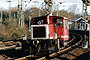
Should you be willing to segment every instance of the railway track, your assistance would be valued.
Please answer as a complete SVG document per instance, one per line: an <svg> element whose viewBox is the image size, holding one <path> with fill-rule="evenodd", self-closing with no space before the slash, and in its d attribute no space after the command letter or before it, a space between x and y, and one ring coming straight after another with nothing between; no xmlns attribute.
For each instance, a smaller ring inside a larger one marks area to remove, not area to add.
<svg viewBox="0 0 90 60"><path fill-rule="evenodd" d="M72 33L72 38L74 39L72 39L68 42L68 46L66 46L62 49L60 49L60 51L52 53L46 56L41 57L39 56L40 57L36 56L32 55L34 56L30 55L20 58L14 60L26 60L24 59L29 60L31 59L32 60L32 58L36 60L44 60L48 58L46 57L54 57L60 54L62 54L66 52L67 51L68 51L74 47L78 46L82 41L83 38L81 38L83 37L78 34ZM78 38L78 39L77 40L77 38ZM73 42L73 43L72 44L72 42Z"/></svg>
<svg viewBox="0 0 90 60"><path fill-rule="evenodd" d="M8 41L6 42L0 42L0 51L8 50L13 49L20 49L22 44L19 42ZM17 45L18 45L18 46L17 47Z"/></svg>
<svg viewBox="0 0 90 60"><path fill-rule="evenodd" d="M49 57L54 57L67 51L73 48L74 47L78 46L82 41L82 37L80 35L76 34L73 35L78 35L81 39L76 43L73 45L63 49L63 50L50 54ZM38 59L35 60L42 60L46 59L45 55L44 57L42 57ZM71 41L73 41L72 39ZM75 40L76 40L76 39L75 38Z"/></svg>

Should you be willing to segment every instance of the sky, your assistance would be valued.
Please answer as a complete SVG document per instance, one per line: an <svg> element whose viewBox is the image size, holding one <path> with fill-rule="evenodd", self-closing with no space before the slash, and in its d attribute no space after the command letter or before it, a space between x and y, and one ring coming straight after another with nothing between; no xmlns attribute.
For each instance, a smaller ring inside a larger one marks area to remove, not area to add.
<svg viewBox="0 0 90 60"><path fill-rule="evenodd" d="M76 11L78 11L77 14L78 12L81 13L82 9L82 1L80 0L53 0L55 3L59 5L59 10L66 9L64 10L68 10L71 6L72 8L72 4L73 6L76 5ZM43 0L33 0L29 3L27 2L22 2L24 3L23 7L24 6L23 8L26 8L24 7L29 8L33 6L39 7L42 3L43 2L45 1ZM0 0L0 10L1 8L4 9L9 9L9 2L6 2L10 0L8 0ZM12 2L11 3L11 7L15 7L18 6L18 0L17 0L11 0ZM61 4L59 4L59 2L64 2ZM90 6L88 10L89 12L90 10ZM24 1L30 1L28 0L23 0ZM35 3L38 1L40 3ZM21 0L19 0L20 2Z"/></svg>
<svg viewBox="0 0 90 60"><path fill-rule="evenodd" d="M10 0L1 0L0 0L0 8L8 9L9 7L9 2L6 2ZM56 2L56 3L60 2L69 3L73 3L74 2L79 3L81 1L79 0L52 0ZM18 0L11 0L12 1L11 6L13 7L18 5ZM39 1L39 3L41 3L45 0L31 0L34 1ZM30 5L31 4L32 6L33 2L31 2L27 4ZM28 0L23 0L26 1L30 1ZM26 4L25 2L24 4ZM20 0L20 1L21 1L22 0Z"/></svg>

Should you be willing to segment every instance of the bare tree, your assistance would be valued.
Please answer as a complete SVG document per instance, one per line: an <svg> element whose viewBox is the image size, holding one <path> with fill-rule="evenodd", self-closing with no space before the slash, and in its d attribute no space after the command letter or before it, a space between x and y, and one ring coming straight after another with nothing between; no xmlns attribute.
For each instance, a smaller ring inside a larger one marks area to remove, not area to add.
<svg viewBox="0 0 90 60"><path fill-rule="evenodd" d="M77 7L77 6L78 5L74 4L70 6L67 11L70 12L74 13L75 14Z"/></svg>

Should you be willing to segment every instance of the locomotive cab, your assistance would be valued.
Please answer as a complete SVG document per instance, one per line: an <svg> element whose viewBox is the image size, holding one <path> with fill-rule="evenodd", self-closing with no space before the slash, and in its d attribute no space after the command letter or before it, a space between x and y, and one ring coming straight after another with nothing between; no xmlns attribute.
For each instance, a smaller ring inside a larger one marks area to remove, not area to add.
<svg viewBox="0 0 90 60"><path fill-rule="evenodd" d="M53 16L40 16L42 17L37 17L32 19L31 22L31 40L36 41L38 40L41 45L42 43L44 44L43 47L45 44L48 45L53 44L52 41L54 41L55 42L56 40L56 44L59 46L61 44L66 45L66 43L64 42L68 41L69 37L68 36L68 19L63 17ZM59 40L60 42L59 44L58 42ZM46 43L43 43L44 41ZM59 47L57 48L59 49Z"/></svg>
<svg viewBox="0 0 90 60"><path fill-rule="evenodd" d="M60 38L60 40L68 40L68 26L67 19L62 17L52 16L44 16L42 17L33 18L32 20L31 29L31 38L32 40L39 39L45 40L46 39L55 39Z"/></svg>

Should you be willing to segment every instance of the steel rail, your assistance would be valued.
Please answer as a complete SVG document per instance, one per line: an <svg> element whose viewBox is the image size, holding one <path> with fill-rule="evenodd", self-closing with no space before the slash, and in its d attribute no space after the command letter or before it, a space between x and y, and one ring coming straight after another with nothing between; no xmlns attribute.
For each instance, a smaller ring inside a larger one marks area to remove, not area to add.
<svg viewBox="0 0 90 60"><path fill-rule="evenodd" d="M6 47L0 47L0 51L13 49L17 49L16 50L21 48L21 43L15 42L15 44L7 46L9 45L4 46ZM8 44L10 42L14 42L12 41L8 41L3 43ZM19 44L19 47L15 46L18 44Z"/></svg>
<svg viewBox="0 0 90 60"><path fill-rule="evenodd" d="M82 36L78 35L80 34L75 34L74 32L74 34L79 36L81 40L73 45L72 46L68 46L68 47L60 51L50 54L49 57L53 57L63 53L73 48L74 47L79 45L82 41ZM24 60L29 57L30 58L31 57L35 58L33 57L38 57L33 55L30 55L16 59L13 60ZM35 59L37 60L42 60L46 59L46 56L39 58ZM70 43L75 39L74 35L72 41L71 39L69 43Z"/></svg>
<svg viewBox="0 0 90 60"><path fill-rule="evenodd" d="M72 36L74 37L67 43L69 44L73 41L74 41L75 38L73 34Z"/></svg>
<svg viewBox="0 0 90 60"><path fill-rule="evenodd" d="M27 58L28 57L34 57L34 55L32 56L33 55L29 55L24 57L22 57L14 60L23 60ZM70 40L71 43L75 38L73 38L72 41ZM53 54L54 54L54 53L53 52Z"/></svg>
<svg viewBox="0 0 90 60"><path fill-rule="evenodd" d="M82 42L82 38L78 33L77 36L78 34L81 38L81 40L77 43L67 48L65 48L65 49L55 53L50 54L49 57L53 57L63 53L71 49L73 49L71 48L77 46ZM35 60L42 60L46 59L45 55L44 57L37 59Z"/></svg>
<svg viewBox="0 0 90 60"><path fill-rule="evenodd" d="M16 59L13 60L24 60L29 57L38 57L33 55L29 55L27 56Z"/></svg>
<svg viewBox="0 0 90 60"><path fill-rule="evenodd" d="M0 50L7 50L16 48L16 45L11 46L1 47L0 46Z"/></svg>

